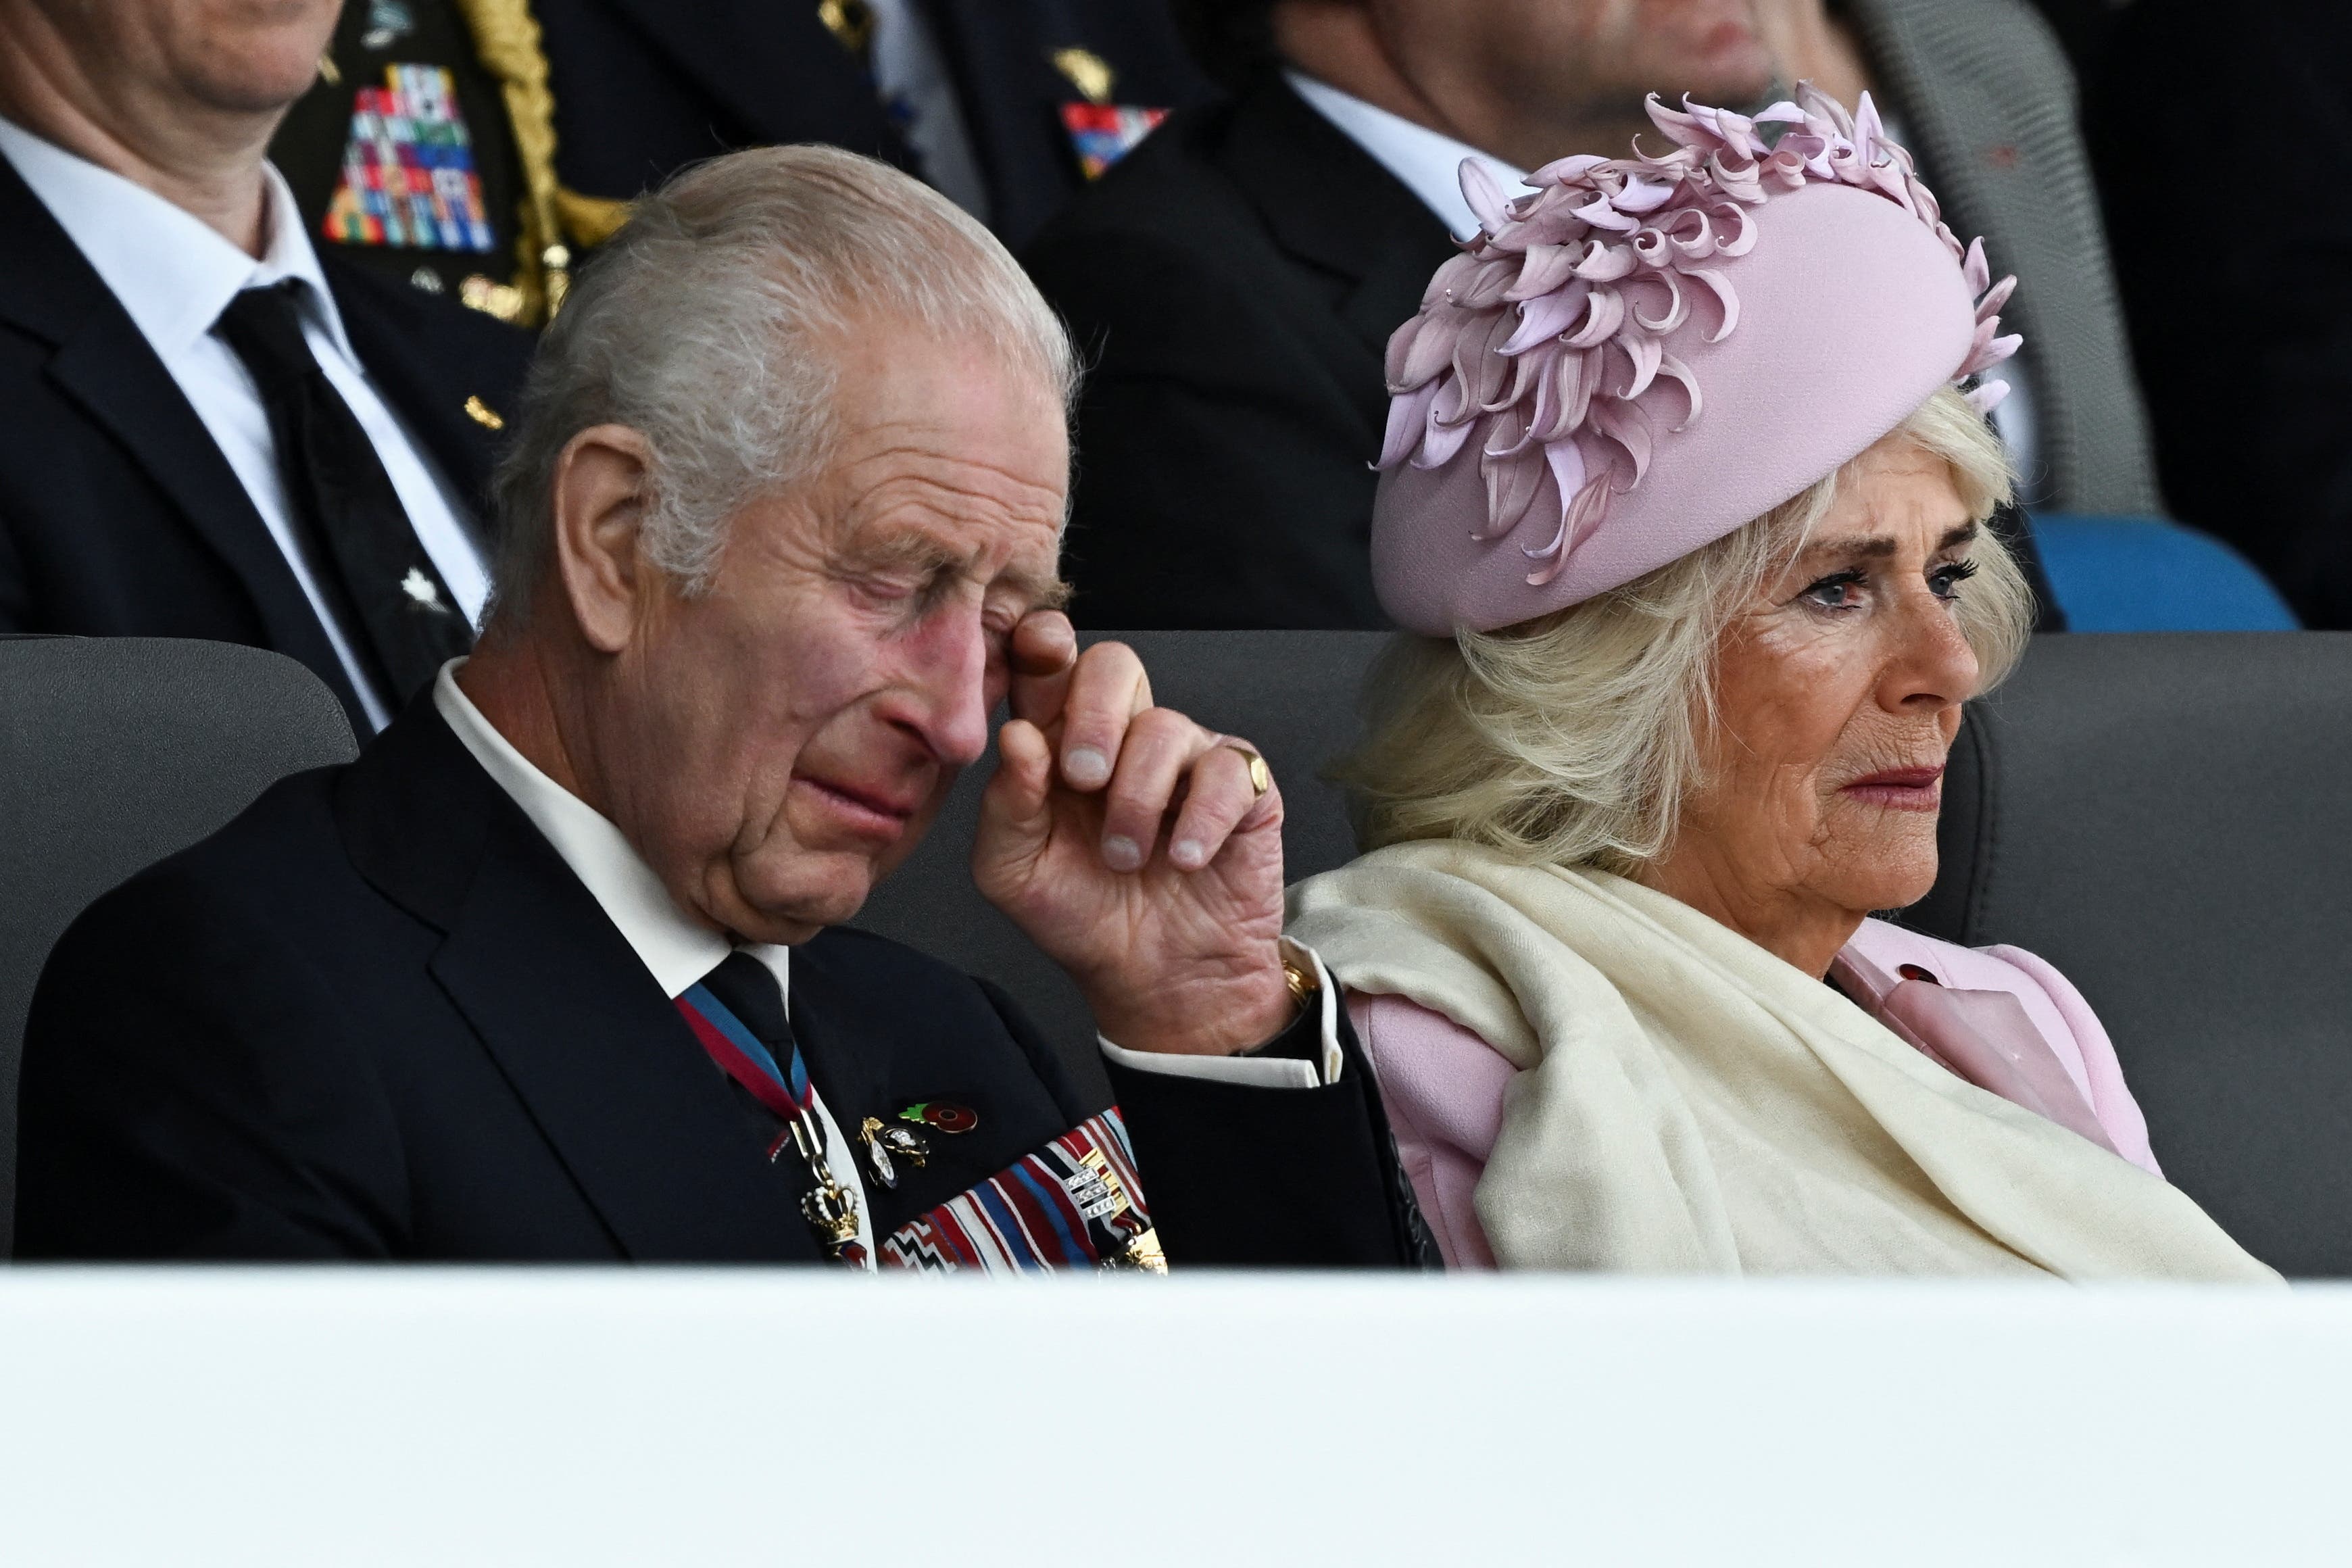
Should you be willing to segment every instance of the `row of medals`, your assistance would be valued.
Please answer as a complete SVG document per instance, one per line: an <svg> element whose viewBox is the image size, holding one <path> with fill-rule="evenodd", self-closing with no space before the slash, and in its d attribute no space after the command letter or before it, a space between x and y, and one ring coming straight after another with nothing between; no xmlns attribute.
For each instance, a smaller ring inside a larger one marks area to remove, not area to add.
<svg viewBox="0 0 2352 1568"><path fill-rule="evenodd" d="M830 1257L838 1262L856 1242L858 1229L856 1199L832 1173L826 1159L826 1138L822 1121L804 1109L789 1124L791 1142L811 1172L814 1184L801 1201L803 1215L824 1241ZM924 1168L931 1151L928 1141L911 1130L867 1116L859 1131L873 1173L887 1190L898 1186L897 1161L903 1159L916 1168ZM1152 1231L1132 1237L1124 1252L1105 1260L1107 1266L1165 1272L1166 1266ZM1083 1161L1122 1209L1128 1205L1117 1177L1099 1151L1094 1151ZM958 1108L948 1108L961 1112L961 1125L942 1125L943 1131L962 1132L977 1125L977 1119ZM773 1152L782 1152L782 1140Z"/></svg>

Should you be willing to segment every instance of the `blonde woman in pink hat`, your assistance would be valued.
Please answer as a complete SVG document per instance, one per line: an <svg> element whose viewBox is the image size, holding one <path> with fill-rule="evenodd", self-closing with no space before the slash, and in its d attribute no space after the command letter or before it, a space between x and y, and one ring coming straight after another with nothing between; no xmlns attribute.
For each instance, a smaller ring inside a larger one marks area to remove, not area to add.
<svg viewBox="0 0 2352 1568"><path fill-rule="evenodd" d="M1373 850L1291 890L1288 934L1316 950L1340 987L1422 1210L1449 1266L1738 1273L1999 1274L2274 1280L2164 1177L2111 1043L2078 992L2031 952L1956 948L1869 917L1919 899L1934 880L1940 775L1965 703L2000 679L2023 652L2030 608L2018 571L1987 521L2012 482L1974 377L2012 352L1980 245L1962 247L1864 97L1856 114L1808 89L1756 117L1652 102L1664 153L1555 162L1509 201L1471 163L1462 176L1483 231L1441 269L1388 353L1392 409L1372 542L1382 604L1407 630L1380 672L1371 734L1349 768Z"/></svg>

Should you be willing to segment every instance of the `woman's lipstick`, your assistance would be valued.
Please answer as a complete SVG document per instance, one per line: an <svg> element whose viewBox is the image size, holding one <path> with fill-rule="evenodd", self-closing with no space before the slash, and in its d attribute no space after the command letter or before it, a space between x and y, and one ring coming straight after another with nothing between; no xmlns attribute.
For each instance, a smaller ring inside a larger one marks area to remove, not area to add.
<svg viewBox="0 0 2352 1568"><path fill-rule="evenodd" d="M1857 779L1843 786L1841 792L1854 799L1895 810L1935 812L1940 805L1940 780L1945 768L1940 765L1885 770Z"/></svg>

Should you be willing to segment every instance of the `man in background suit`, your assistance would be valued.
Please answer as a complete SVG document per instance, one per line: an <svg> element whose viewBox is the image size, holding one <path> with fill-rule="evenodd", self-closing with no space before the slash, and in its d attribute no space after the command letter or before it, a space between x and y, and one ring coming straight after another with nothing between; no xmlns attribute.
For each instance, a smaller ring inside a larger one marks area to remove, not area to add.
<svg viewBox="0 0 2352 1568"><path fill-rule="evenodd" d="M1132 651L1076 642L1055 609L1074 356L1064 331L1001 245L940 196L871 159L804 146L747 152L702 165L644 204L547 330L500 489L497 607L474 656L453 661L356 763L288 779L217 835L102 898L59 942L32 1005L22 1077L17 1246L22 1258L793 1261L940 1268L1150 1263L1156 1215L1176 1259L1395 1262L1410 1249L1409 1211L1339 1010L1312 955L1282 943L1281 795L1250 748L1159 706ZM972 863L976 882L1079 984L1142 1120L1164 1099L1182 1121L1220 1087L1297 1085L1257 1110L1286 1128L1263 1146L1289 1174L1234 1193L1223 1140L1168 1139L1139 1183L1117 1111L1084 1097L1003 993L880 938L838 928L918 840L1010 700Z"/></svg>
<svg viewBox="0 0 2352 1568"><path fill-rule="evenodd" d="M723 0L686 7L643 0L536 0L555 101L556 162L569 205L625 201L688 163L735 148L818 140L883 158L918 173L1016 247L1165 112L1205 100L1210 88L1188 60L1160 0Z"/></svg>
<svg viewBox="0 0 2352 1568"><path fill-rule="evenodd" d="M335 689L361 735L380 728L446 656L467 647L488 586L478 500L526 360L527 339L483 316L318 258L265 151L277 120L309 83L337 8L331 0L259 10L224 0L127 0L105 6L0 0L0 631L202 637L268 647L298 658Z"/></svg>
<svg viewBox="0 0 2352 1568"><path fill-rule="evenodd" d="M1742 101L1769 83L1771 64L1738 0L1692 6L1645 0L1611 26L1577 4L1367 6L1335 0L1225 0L1186 7L1204 61L1236 90L1234 100L1167 124L1037 238L1024 259L1097 363L1079 416L1081 464L1067 561L1078 623L1089 626L1377 627L1386 624L1373 595L1368 551L1374 472L1389 404L1381 363L1389 334L1415 311L1430 274L1476 225L1457 186L1459 163L1478 156L1513 190L1518 170L1565 153L1625 144L1646 85L1677 77L1706 101ZM1501 62L1517 56L1523 67L1507 80Z"/></svg>
<svg viewBox="0 0 2352 1568"><path fill-rule="evenodd" d="M1513 191L1519 172L1570 153L1623 153L1649 123L1641 103L1651 89L1729 105L1760 101L1774 85L1776 41L1818 35L1790 19L1822 21L1822 0L1646 0L1606 6L1588 0L1196 0L1181 8L1204 61L1235 89L1233 102L1178 117L1038 236L1024 258L1096 365L1080 414L1081 466L1068 551L1076 620L1093 627L1381 627L1369 562L1370 518L1388 402L1381 361L1389 334L1415 311L1429 274L1476 225L1457 186L1461 161L1478 157ZM2044 398L2044 439L2062 503L2085 510L2149 510L2145 440L2110 295L2101 318L2077 279L2057 276L2036 308L2066 326L2098 424L2097 465L2082 465L2073 420L2085 397ZM2053 137L2074 152L2057 187L2075 206L2053 226L2077 256L2098 233L2076 145L2037 110L2033 125L2002 129L2012 166L2027 147L2026 176L1990 175L2001 192L2039 172ZM1901 68L1896 110L1920 99L1920 41L1941 47L1953 30L1906 0L1878 0L1864 30ZM1976 150L1940 101L1919 117L1933 146ZM1985 222L1995 265L2025 275L2021 302L2045 285ZM1957 98L1979 107L1985 81L1969 76ZM2097 257L2063 270L2105 276ZM2027 537L2021 552L2040 590L2039 567Z"/></svg>

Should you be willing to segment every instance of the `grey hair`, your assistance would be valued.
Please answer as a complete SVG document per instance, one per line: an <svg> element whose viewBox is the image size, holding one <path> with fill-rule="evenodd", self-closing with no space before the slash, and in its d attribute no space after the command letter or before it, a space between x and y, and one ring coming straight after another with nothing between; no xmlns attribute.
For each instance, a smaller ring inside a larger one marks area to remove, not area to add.
<svg viewBox="0 0 2352 1568"><path fill-rule="evenodd" d="M835 148L803 144L744 151L696 165L635 203L626 224L593 258L539 342L521 405L519 431L492 486L500 531L493 570L495 621L519 625L552 562L552 486L564 448L582 431L607 423L636 430L652 451L644 547L652 562L690 595L706 590L725 542L725 524L746 502L822 472L838 435L833 406L838 355L858 321L897 317L932 336L982 342L1053 391L1067 418L1078 371L1066 329L998 240L945 198L888 164Z"/></svg>
<svg viewBox="0 0 2352 1568"><path fill-rule="evenodd" d="M1518 626L1447 639L1402 636L1385 651L1369 683L1368 739L1334 773L1351 792L1365 847L1445 837L1479 843L1530 864L1591 866L1626 875L1664 851L1701 773L1701 737L1715 721L1716 651L1730 621L1799 554L1834 501L1851 464L1724 538L1594 599ZM2000 439L1956 391L1939 389L1888 438L1907 440L1948 464L1963 504L1980 524L2012 496L2013 478ZM2004 678L2023 652L2032 622L2032 593L2010 550L1987 528L1968 550L1978 574L1962 588L1956 615L1980 666L1979 695Z"/></svg>

